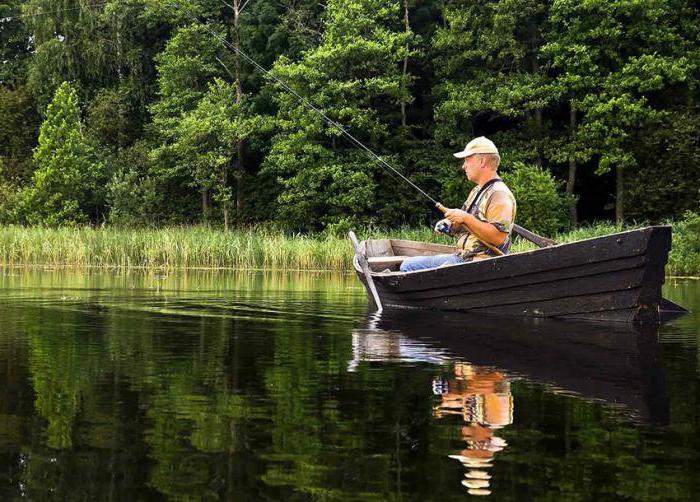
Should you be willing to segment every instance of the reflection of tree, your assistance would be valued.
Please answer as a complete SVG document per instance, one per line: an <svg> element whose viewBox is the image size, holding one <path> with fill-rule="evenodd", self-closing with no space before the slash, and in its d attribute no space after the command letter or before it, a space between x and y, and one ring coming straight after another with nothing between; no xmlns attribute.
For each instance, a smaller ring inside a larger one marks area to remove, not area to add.
<svg viewBox="0 0 700 502"><path fill-rule="evenodd" d="M56 311L42 311L27 328L31 343L30 364L34 389L36 396L36 410L49 422L46 429L47 447L58 449L70 448L73 444L73 425L81 404L81 396L84 391L89 391L100 371L99 354L99 345L95 344L93 334L77 332L75 325L79 317L76 312Z"/></svg>
<svg viewBox="0 0 700 502"><path fill-rule="evenodd" d="M136 458L139 449L133 446L134 419L127 411L131 403L124 387L110 370L110 361L102 341L103 327L100 316L93 316L87 311L70 306L56 309L27 308L23 316L22 331L29 344L29 364L37 419L27 421L28 437L20 455L22 493L31 500L96 500L112 493L112 499L127 498L128 488L143 483ZM92 322L85 323L86 317L91 317ZM113 403L120 403L120 408L115 408Z"/></svg>
<svg viewBox="0 0 700 502"><path fill-rule="evenodd" d="M339 376L343 358L332 344L326 347L321 347L314 328L307 330L292 326L276 330L274 341L274 365L268 368L265 378L265 388L271 399L271 451L265 455L272 462L262 480L273 486L293 486L303 491L320 495L330 495L334 491L329 487L323 488L332 466L325 463L320 457L324 442L324 424L330 431L338 427L338 403L327 390L333 376Z"/></svg>
<svg viewBox="0 0 700 502"><path fill-rule="evenodd" d="M504 430L511 444L517 442L519 449L514 452L510 449L499 458L499 466L509 474L503 491L520 494L523 499L545 498L557 495L560 500L617 499L643 501L692 500L699 489L696 469L686 469L689 452L697 460L698 444L698 427L682 421L671 426L670 430L661 430L632 424L624 420L618 411L587 401L553 393L545 387L521 382L513 386L513 392L518 400L518 419L514 425ZM692 381L687 379L683 393L686 399L693 394L687 386Z"/></svg>
<svg viewBox="0 0 700 502"><path fill-rule="evenodd" d="M367 499L390 500L400 498L403 484L412 483L412 476L421 468L409 459L410 449L415 443L412 439L411 410L424 410L420 415L429 413L430 395L422 391L429 382L429 375L409 368L394 368L382 372L365 364L353 365L353 372L347 372L348 362L352 357L352 347L346 331L331 322L301 325L287 325L274 332L274 364L269 365L265 380L265 388L270 399L271 441L270 449L262 455L268 465L262 481L273 487L287 487L307 497L347 500Z"/></svg>
<svg viewBox="0 0 700 502"><path fill-rule="evenodd" d="M225 319L193 318L167 331L162 331L162 326L155 318L141 318L141 328L131 337L116 326L114 335L130 357L138 355L139 359L126 361L123 370L134 375L148 404L147 416L152 425L145 438L153 464L150 474L149 484L163 494L176 498L210 496L227 489L225 458L235 454L239 448L238 427L255 417L255 411L239 388L232 388L229 381L236 368L226 368L225 356L230 352L229 344L237 328Z"/></svg>
<svg viewBox="0 0 700 502"><path fill-rule="evenodd" d="M169 498L272 499L310 498L451 499L465 494L455 479L468 472L448 454L466 457L482 451L496 459L483 472L493 476L489 489L504 500L622 498L633 500L686 499L697 493L698 409L696 367L686 362L697 357L695 344L665 343L664 364L669 373L672 424L664 431L630 423L600 404L554 393L551 388L516 380L510 390L518 402L518 421L497 431L488 394L508 394L497 373L463 365L450 366L449 388L455 397L439 410L446 418L434 421L430 384L437 365L425 358L406 364L395 358L389 364L379 357L357 361L353 372L346 371L353 352L348 318L297 313L298 293L308 304L325 305L331 293L308 290L286 294L288 284L281 280L270 285L282 293L263 296L264 312L255 315L257 304L239 299L268 287L264 279L245 283L236 301L206 292L207 302L172 291L92 290L92 279L81 276L71 284L82 292L64 293L70 299L39 304L18 298L14 305L0 304L0 390L0 483L12 484L9 498L76 500ZM510 445L494 456L495 437L500 437Z"/></svg>
<svg viewBox="0 0 700 502"><path fill-rule="evenodd" d="M513 400L510 391L510 384L503 373L493 369L475 366L468 363L455 363L453 378L433 382L433 391L440 396L440 402L434 409L435 416L439 418L451 415L460 415L465 424L460 430L467 447L450 457L461 462L467 470L463 484L471 495L490 495L490 472L495 453L501 451L507 445L506 441L495 435L494 431L512 423L513 419Z"/></svg>

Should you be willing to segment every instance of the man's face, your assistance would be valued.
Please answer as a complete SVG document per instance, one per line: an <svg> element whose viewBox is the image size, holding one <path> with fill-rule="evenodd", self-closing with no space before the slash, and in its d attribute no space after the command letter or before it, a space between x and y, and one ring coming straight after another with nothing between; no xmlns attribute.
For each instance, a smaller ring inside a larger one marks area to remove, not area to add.
<svg viewBox="0 0 700 502"><path fill-rule="evenodd" d="M462 166L469 181L474 182L476 179L477 171L480 165L480 160L478 155L474 154L465 158Z"/></svg>

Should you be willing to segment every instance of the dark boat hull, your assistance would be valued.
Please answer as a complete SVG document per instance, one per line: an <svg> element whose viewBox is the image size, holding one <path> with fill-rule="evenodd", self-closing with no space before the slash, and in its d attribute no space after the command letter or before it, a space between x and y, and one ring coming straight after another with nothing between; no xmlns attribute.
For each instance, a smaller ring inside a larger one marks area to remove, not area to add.
<svg viewBox="0 0 700 502"><path fill-rule="evenodd" d="M485 260L414 272L372 272L372 278L384 307L416 308L475 312L504 315L565 318L648 323L662 321L668 307L676 307L662 299L661 288L664 282L664 271L671 245L671 227L656 226ZM355 268L362 282L367 286L364 275L356 264Z"/></svg>

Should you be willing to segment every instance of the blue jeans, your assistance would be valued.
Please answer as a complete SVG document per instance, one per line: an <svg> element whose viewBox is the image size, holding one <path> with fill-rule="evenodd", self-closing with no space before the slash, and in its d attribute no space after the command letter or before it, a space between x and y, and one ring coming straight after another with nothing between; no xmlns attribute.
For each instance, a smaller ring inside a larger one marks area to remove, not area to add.
<svg viewBox="0 0 700 502"><path fill-rule="evenodd" d="M417 256L408 258L401 263L400 270L403 272L407 272L433 268L436 268L444 265L464 263L464 260L456 254L442 254L444 255L424 256Z"/></svg>

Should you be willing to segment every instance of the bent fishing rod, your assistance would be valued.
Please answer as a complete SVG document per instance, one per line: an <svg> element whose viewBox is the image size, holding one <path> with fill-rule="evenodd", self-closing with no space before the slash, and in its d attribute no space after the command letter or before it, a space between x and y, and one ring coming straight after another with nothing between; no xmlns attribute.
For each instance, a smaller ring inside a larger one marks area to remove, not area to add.
<svg viewBox="0 0 700 502"><path fill-rule="evenodd" d="M361 149L372 159L378 162L380 166L387 168L393 174L397 176L433 203L436 208L444 214L449 209L427 193L397 169L382 158L350 133L340 124L334 120L291 87L285 82L263 66L241 49L237 47L213 30L206 24L202 24L205 30L225 47L241 57L255 68L262 72L265 77L273 81L295 97L299 102L322 118L325 122L335 128L355 146ZM514 225L516 233L542 247L554 244L553 241L537 235L521 227ZM503 252L469 229L474 236L499 255L503 255ZM169 5L179 7L178 3ZM230 7L227 3L221 0L226 5Z"/></svg>
<svg viewBox="0 0 700 502"><path fill-rule="evenodd" d="M382 166L387 168L394 174L398 176L416 190L428 199L439 208L444 207L435 199L390 164L352 135L340 124L314 105L291 87L285 82L263 66L241 49L237 47L213 30L206 24L202 24L203 28L214 38L220 42L224 47L234 52L245 60L257 69L262 72L264 76L273 81L295 97L298 101L321 117L326 123L334 127L354 145L364 151L371 159L375 160ZM182 6L176 3L169 3L169 6L177 8ZM219 0L228 7L233 7L224 0ZM196 16L189 16L194 20Z"/></svg>

